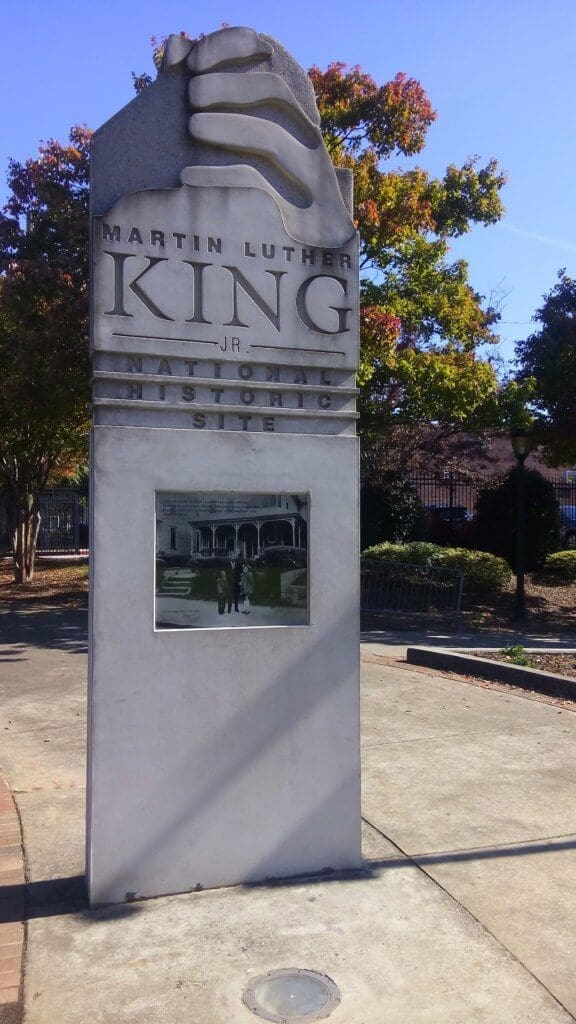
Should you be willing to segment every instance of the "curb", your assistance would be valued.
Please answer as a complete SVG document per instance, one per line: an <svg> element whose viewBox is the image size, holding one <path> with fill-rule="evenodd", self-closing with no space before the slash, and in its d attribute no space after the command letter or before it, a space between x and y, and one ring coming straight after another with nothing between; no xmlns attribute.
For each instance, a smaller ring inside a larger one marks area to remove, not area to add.
<svg viewBox="0 0 576 1024"><path fill-rule="evenodd" d="M493 661L489 659L436 647L415 646L407 648L406 659L408 663L445 670L511 684L530 690L553 696L576 700L576 679L557 675L546 671Z"/></svg>
<svg viewBox="0 0 576 1024"><path fill-rule="evenodd" d="M25 873L20 820L9 785L0 771L0 1024L21 1019L21 1000L22 996L25 900Z"/></svg>

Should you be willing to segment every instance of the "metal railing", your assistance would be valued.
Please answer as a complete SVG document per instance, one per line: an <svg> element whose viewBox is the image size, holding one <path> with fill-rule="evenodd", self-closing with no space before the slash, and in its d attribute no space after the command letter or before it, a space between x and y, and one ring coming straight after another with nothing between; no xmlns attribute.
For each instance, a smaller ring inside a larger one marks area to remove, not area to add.
<svg viewBox="0 0 576 1024"><path fill-rule="evenodd" d="M88 528L88 494L84 491L63 488L44 491L39 500L41 519L37 547L39 553L57 553L78 552L87 550L89 545ZM7 553L10 549L10 541L4 507L0 496L0 550Z"/></svg>
<svg viewBox="0 0 576 1024"><path fill-rule="evenodd" d="M425 509L424 537L437 543L458 545L465 537L474 519L479 491L483 488L499 485L499 478L473 481L456 471L415 472L408 475ZM555 478L548 477L559 505L562 523L561 540L563 547L576 548L576 482L567 480L559 474Z"/></svg>
<svg viewBox="0 0 576 1024"><path fill-rule="evenodd" d="M87 550L88 546L88 493L63 489L45 491L40 498L41 520L37 547L38 551L59 552Z"/></svg>
<svg viewBox="0 0 576 1024"><path fill-rule="evenodd" d="M362 559L361 564L361 611L363 615L400 615L408 617L442 617L457 621L460 617L463 591L464 575L460 570L417 564L410 564Z"/></svg>
<svg viewBox="0 0 576 1024"><path fill-rule="evenodd" d="M484 487L497 486L500 481L499 477L482 481L478 479L474 481L456 471L434 472L410 472L409 478L426 508L440 508L447 511L454 510L456 519L460 510L473 516L479 490ZM567 481L559 474L548 478L560 506L576 506L576 481Z"/></svg>
<svg viewBox="0 0 576 1024"><path fill-rule="evenodd" d="M409 478L416 490L425 508L430 509L442 509L446 516L448 522L458 525L459 517L473 516L477 498L477 485L468 478L454 471L438 472L416 472L409 474Z"/></svg>

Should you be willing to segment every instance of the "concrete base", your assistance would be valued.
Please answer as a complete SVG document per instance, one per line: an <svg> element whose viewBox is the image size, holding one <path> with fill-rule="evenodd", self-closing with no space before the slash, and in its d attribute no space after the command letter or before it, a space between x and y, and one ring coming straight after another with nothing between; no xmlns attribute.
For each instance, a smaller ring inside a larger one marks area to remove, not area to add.
<svg viewBox="0 0 576 1024"><path fill-rule="evenodd" d="M91 681L89 700L87 874L92 905L321 871L357 868L360 863L359 640L357 479L358 438L96 426L93 447L93 554L91 574ZM309 495L309 625L250 628L154 629L155 497L156 491L224 491Z"/></svg>

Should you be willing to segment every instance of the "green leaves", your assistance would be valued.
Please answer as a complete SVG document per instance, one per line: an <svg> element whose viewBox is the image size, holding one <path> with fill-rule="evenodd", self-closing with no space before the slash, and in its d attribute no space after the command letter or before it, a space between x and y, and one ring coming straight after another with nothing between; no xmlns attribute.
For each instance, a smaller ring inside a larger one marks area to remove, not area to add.
<svg viewBox="0 0 576 1024"><path fill-rule="evenodd" d="M39 155L23 164L11 161L9 175L10 197L0 216L0 486L11 496L15 515L15 554L20 574L32 571L35 534L29 523L36 521L38 496L53 474L70 470L86 459L89 422L89 368L87 336L88 291L88 168L90 132L82 126L72 129L67 146L54 141L41 145Z"/></svg>
<svg viewBox="0 0 576 1024"><path fill-rule="evenodd" d="M414 463L424 446L428 454L462 431L481 430L500 421L497 379L492 366L476 354L480 346L498 341L493 329L499 317L495 310L484 307L482 297L470 286L466 261L450 261L448 239L468 232L474 224L493 224L504 214L500 194L506 179L494 159L481 167L478 157L468 159L460 169L452 163L438 180L420 167L385 167L382 162L393 156L411 156L423 150L427 131L437 116L422 86L402 72L381 87L360 68L334 62L324 72L314 66L309 72L316 93L325 141L335 163L354 170L356 220L361 242L361 264L364 274L361 297L361 362L359 372L361 423L364 444L387 448L386 465L404 466Z"/></svg>
<svg viewBox="0 0 576 1024"><path fill-rule="evenodd" d="M512 575L510 568L505 560L485 551L445 547L426 542L413 541L403 544L384 542L375 545L362 552L362 559L425 565L455 569L464 573L467 588L481 592L499 591L510 582Z"/></svg>
<svg viewBox="0 0 576 1024"><path fill-rule="evenodd" d="M472 222L487 225L497 223L503 215L504 208L500 195L500 191L506 182L506 175L498 170L497 162L492 158L484 168L477 169L478 158L470 158L460 169L451 164L447 169L442 181L431 181L429 185L429 193L435 232L442 237L462 235L470 230Z"/></svg>
<svg viewBox="0 0 576 1024"><path fill-rule="evenodd" d="M539 439L544 445L544 455L551 466L573 465L576 461L576 280L559 271L558 282L545 298L545 302L534 316L542 325L541 329L518 344L516 349L520 370L521 385L530 387Z"/></svg>

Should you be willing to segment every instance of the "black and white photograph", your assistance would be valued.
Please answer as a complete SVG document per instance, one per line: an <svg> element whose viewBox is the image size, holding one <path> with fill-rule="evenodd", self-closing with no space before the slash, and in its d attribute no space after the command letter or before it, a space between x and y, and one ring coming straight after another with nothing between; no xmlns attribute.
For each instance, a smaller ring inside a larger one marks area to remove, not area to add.
<svg viewBox="0 0 576 1024"><path fill-rule="evenodd" d="M307 494L260 494L221 492L157 492L156 497L156 572L155 621L157 629L306 625L308 621L308 564L309 500Z"/></svg>

